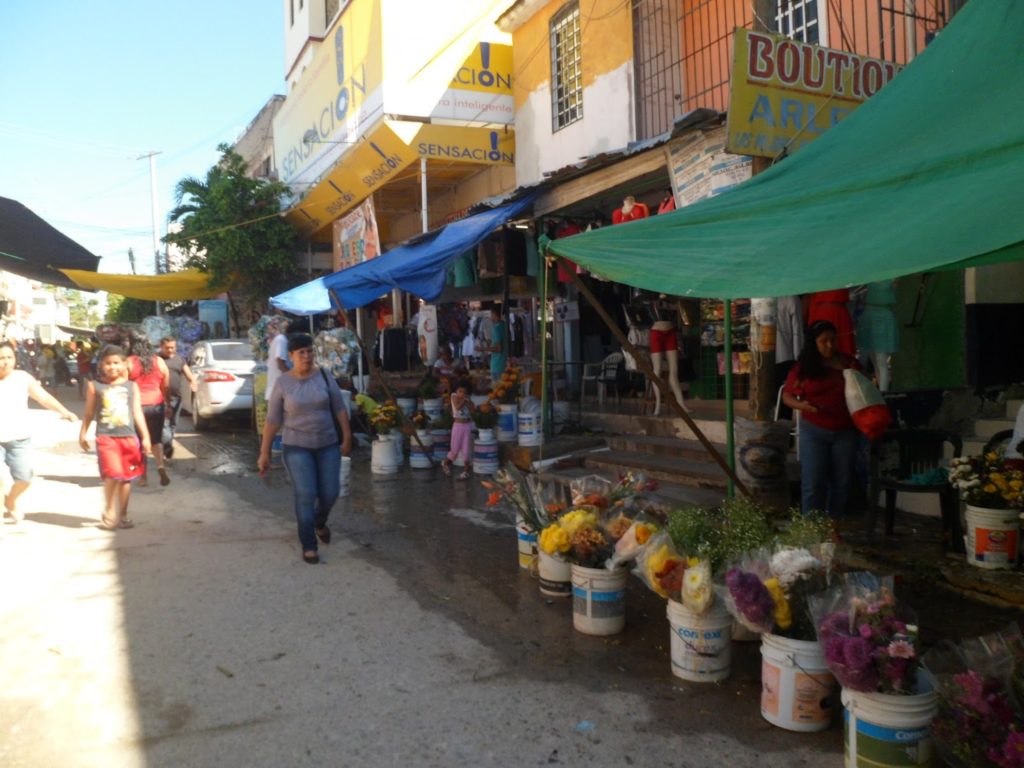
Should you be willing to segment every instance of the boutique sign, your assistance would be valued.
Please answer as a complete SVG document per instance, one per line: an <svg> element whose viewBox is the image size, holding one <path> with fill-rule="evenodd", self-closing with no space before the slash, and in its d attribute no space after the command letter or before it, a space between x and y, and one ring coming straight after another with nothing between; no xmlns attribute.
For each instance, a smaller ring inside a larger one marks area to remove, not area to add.
<svg viewBox="0 0 1024 768"><path fill-rule="evenodd" d="M739 29L735 32L730 101L728 113L726 151L737 154L776 157L783 152L792 153L839 122L896 76L901 67L895 63L861 56L850 52L804 43L770 33Z"/></svg>

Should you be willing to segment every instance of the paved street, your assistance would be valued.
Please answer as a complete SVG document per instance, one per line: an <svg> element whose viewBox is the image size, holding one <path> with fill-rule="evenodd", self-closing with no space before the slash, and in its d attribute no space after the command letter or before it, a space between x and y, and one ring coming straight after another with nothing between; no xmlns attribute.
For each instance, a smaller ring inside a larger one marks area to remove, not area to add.
<svg viewBox="0 0 1024 768"><path fill-rule="evenodd" d="M26 522L4 526L2 634L0 638L0 764L11 768L53 766L480 766L542 765L649 766L824 766L841 764L841 731L802 736L775 729L759 717L759 656L756 644L737 645L733 678L721 685L687 684L671 676L664 603L630 579L626 633L603 640L573 631L569 604L542 600L535 581L517 568L514 530L504 515L485 508L480 486L406 468L398 480L371 480L368 450L356 455L352 494L334 510L335 543L322 549L324 564L311 568L300 561L286 480L278 470L264 482L254 473L254 448L242 421L203 435L182 432L169 487L133 491L134 530L107 533L97 528L102 493L93 456L78 451L73 425L36 410L37 481L25 497Z"/></svg>

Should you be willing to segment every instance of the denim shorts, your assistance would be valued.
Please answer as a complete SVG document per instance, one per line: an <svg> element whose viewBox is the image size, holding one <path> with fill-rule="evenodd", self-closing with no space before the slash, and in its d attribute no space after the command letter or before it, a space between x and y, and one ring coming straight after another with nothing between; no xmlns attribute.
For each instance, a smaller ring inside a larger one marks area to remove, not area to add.
<svg viewBox="0 0 1024 768"><path fill-rule="evenodd" d="M13 480L17 482L30 482L33 477L31 462L32 455L31 438L25 438L8 442L0 442L0 458L8 467Z"/></svg>

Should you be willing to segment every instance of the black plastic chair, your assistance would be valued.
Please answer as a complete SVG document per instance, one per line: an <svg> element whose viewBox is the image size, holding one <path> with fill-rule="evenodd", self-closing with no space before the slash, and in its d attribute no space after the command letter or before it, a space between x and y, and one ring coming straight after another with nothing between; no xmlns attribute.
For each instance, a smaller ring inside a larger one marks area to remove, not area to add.
<svg viewBox="0 0 1024 768"><path fill-rule="evenodd" d="M950 455L946 448L947 443L952 447L951 457L960 457L962 450L962 441L959 435L939 430L892 430L871 444L871 489L872 531L874 526L874 512L878 490L885 490L885 535L893 536L897 493L935 493L939 495L943 531L942 544L944 550L960 553L965 551L957 490L947 481L925 484L911 482L911 478L945 466Z"/></svg>

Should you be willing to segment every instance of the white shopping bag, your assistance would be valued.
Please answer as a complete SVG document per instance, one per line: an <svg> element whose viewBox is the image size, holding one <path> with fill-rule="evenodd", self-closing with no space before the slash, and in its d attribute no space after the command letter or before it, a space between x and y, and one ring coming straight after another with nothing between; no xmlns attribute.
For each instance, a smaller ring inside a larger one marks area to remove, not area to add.
<svg viewBox="0 0 1024 768"><path fill-rule="evenodd" d="M848 409L857 429L871 439L876 439L882 436L893 419L881 393L869 379L857 370L849 368L844 370L845 396Z"/></svg>

